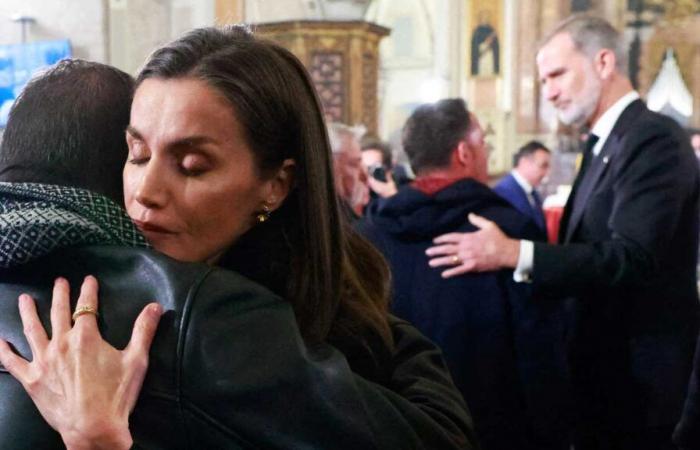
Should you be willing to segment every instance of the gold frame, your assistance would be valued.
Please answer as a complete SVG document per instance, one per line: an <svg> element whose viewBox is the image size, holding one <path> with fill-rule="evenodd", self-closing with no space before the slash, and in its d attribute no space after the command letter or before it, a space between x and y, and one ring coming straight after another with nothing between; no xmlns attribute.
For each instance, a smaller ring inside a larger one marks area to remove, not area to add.
<svg viewBox="0 0 700 450"><path fill-rule="evenodd" d="M502 76L503 68L503 48L504 44L503 39L504 34L503 11L503 4L501 0L470 0L468 4L466 22L467 30L467 40L466 45L467 49L466 72L468 77L479 78L497 78ZM481 24L491 28L495 37L498 50L491 49L494 60L494 64L493 73L480 74L480 73L473 74L474 67L478 71L478 62L474 60L473 48L475 44L474 39L480 39L483 45L485 39L481 39L484 33L488 32L488 28L478 29L479 37L476 36L477 29ZM498 69L496 72L496 63ZM497 51L497 55L493 54Z"/></svg>

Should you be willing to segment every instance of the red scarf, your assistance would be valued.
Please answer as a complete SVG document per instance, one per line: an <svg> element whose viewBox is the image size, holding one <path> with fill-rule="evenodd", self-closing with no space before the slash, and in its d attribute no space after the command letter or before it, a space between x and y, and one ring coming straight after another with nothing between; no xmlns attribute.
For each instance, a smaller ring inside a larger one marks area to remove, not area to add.
<svg viewBox="0 0 700 450"><path fill-rule="evenodd" d="M462 177L455 177L433 176L429 176L417 177L411 184L411 186L425 194L430 196L464 178Z"/></svg>

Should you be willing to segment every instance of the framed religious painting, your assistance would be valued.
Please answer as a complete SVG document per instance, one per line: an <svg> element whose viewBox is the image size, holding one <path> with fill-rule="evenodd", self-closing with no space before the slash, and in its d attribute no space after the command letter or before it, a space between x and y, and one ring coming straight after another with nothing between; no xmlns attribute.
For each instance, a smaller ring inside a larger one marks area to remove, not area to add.
<svg viewBox="0 0 700 450"><path fill-rule="evenodd" d="M499 77L502 72L503 7L501 0L472 0L467 3L467 34L469 54L467 60L469 66L467 72L471 77L484 78L490 78Z"/></svg>

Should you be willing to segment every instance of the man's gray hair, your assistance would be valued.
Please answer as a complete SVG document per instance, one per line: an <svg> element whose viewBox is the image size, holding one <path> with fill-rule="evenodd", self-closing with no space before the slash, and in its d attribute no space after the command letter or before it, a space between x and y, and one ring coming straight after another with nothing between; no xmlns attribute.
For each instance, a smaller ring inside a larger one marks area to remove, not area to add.
<svg viewBox="0 0 700 450"><path fill-rule="evenodd" d="M343 151L343 138L348 137L359 141L366 131L365 127L361 125L351 126L336 122L332 122L327 125L328 135L332 153L333 155L337 155Z"/></svg>
<svg viewBox="0 0 700 450"><path fill-rule="evenodd" d="M539 45L539 50L556 36L567 32L572 39L577 50L592 58L602 49L608 49L614 52L616 59L616 70L624 75L628 74L628 52L622 35L608 22L602 18L586 14L575 14L556 25L554 29L546 35Z"/></svg>

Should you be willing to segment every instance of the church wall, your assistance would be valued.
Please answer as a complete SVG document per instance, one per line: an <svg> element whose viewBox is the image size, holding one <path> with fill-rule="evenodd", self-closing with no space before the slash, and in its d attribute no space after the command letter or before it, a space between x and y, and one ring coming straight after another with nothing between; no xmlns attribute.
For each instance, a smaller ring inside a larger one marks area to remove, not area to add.
<svg viewBox="0 0 700 450"><path fill-rule="evenodd" d="M109 55L107 25L107 0L76 0L68 1L24 0L1 0L0 5L0 44L13 44L20 43L22 34L20 24L11 22L11 16L19 14L35 18L35 22L27 27L27 42L47 40L70 39L73 53L75 57L103 62L109 62Z"/></svg>

